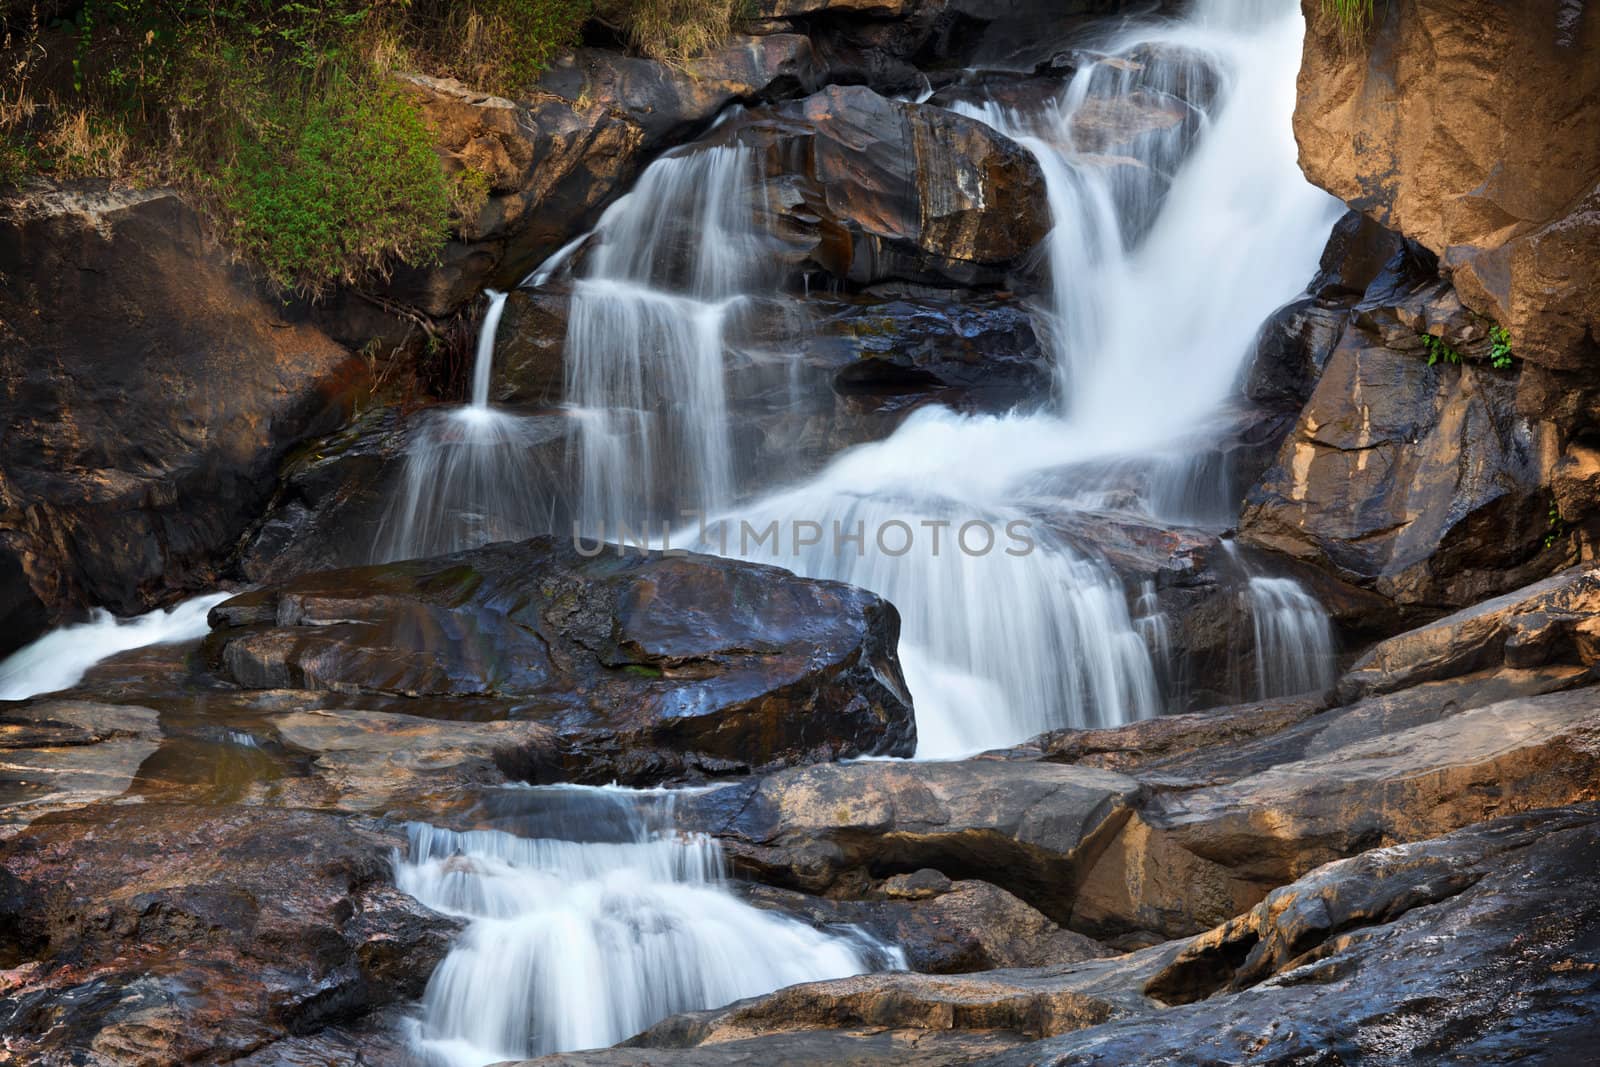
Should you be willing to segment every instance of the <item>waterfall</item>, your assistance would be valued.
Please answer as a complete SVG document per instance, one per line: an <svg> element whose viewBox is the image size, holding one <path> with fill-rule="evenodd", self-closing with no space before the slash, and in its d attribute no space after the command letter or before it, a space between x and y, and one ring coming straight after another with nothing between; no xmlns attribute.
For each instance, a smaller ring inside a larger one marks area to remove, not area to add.
<svg viewBox="0 0 1600 1067"><path fill-rule="evenodd" d="M431 978L411 1036L414 1049L425 1062L461 1067L614 1044L677 1012L713 1007L803 981L849 976L877 966L903 966L903 956L853 929L825 932L797 920L748 905L728 892L721 848L706 835L678 835L671 830L671 792L563 786L508 790L537 812L518 827L525 837L495 829L459 833L414 823L409 829L409 848L395 859L398 887L437 911L469 920L470 925Z"/></svg>
<svg viewBox="0 0 1600 1067"><path fill-rule="evenodd" d="M1254 637L1257 700L1328 689L1334 682L1336 670L1333 636L1329 618L1317 600L1293 579L1253 576L1248 579L1247 596Z"/></svg>
<svg viewBox="0 0 1600 1067"><path fill-rule="evenodd" d="M723 366L725 320L766 263L752 217L755 160L748 148L711 147L659 159L645 171L634 190L607 210L592 238L573 290L566 345L566 393L577 414L579 516L586 531L640 526L661 519L677 519L681 508L706 512L726 506L732 495L733 465Z"/></svg>
<svg viewBox="0 0 1600 1067"><path fill-rule="evenodd" d="M375 563L457 552L497 541L521 539L554 529L558 503L553 487L562 484L566 427L558 418L519 416L493 408L488 402L495 345L507 293L486 289L489 302L477 337L470 405L422 412L413 422L399 491L392 495L371 554Z"/></svg>
<svg viewBox="0 0 1600 1067"><path fill-rule="evenodd" d="M1303 25L1296 6L1210 3L1183 21L1134 28L1105 48L1110 57L1079 70L1058 100L1036 114L1020 115L994 106L961 108L1016 139L1040 160L1054 225L1047 244L1051 284L1043 313L1061 384L1058 410L1029 416L963 417L947 411L919 411L889 439L842 454L817 478L720 517L706 546L745 555L719 537L739 523L762 529L775 519L789 536L759 558L871 588L892 600L902 613L902 657L917 712L920 756L951 756L1019 740L1048 727L1116 725L1156 713L1162 705L1150 649L1135 626L1117 578L1102 564L1047 536L1049 509L1066 506L1033 490L1055 468L1134 455L1154 458L1160 476L1141 504L1157 522L1232 511L1232 501L1197 500L1171 489L1178 482L1195 483L1195 441L1230 395L1260 322L1311 277L1338 211L1337 202L1300 176L1290 122ZM1194 100L1191 117L1132 145L1130 158L1107 159L1080 135L1089 110L1142 93L1163 100L1181 91ZM1026 523L1035 547L1026 553L974 556L933 546L931 524L975 522L997 528ZM897 521L922 534L908 552L883 552L873 532ZM827 532L820 547L795 534L812 523ZM865 543L831 536L836 527L849 536L865 520Z"/></svg>

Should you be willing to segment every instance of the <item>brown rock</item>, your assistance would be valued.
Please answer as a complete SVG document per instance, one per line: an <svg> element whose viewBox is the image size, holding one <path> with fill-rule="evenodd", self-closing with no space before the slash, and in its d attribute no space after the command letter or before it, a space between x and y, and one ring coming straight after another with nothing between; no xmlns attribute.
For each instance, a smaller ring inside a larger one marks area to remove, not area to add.
<svg viewBox="0 0 1600 1067"><path fill-rule="evenodd" d="M93 604L131 614L215 583L219 564L269 497L279 462L300 440L331 429L364 379L364 366L305 320L304 310L270 293L202 234L199 216L173 192L109 190L104 184L84 181L12 200L0 221L0 425L6 426L6 447L0 459L0 656Z"/></svg>
<svg viewBox="0 0 1600 1067"><path fill-rule="evenodd" d="M793 241L801 263L863 285L888 279L960 285L998 281L1036 246L1051 227L1042 175L1034 158L1019 146L980 123L932 106L893 102L865 88L832 86L806 99L772 109L761 109L730 123L716 135L719 143L739 143L759 150L770 183L764 201Z"/></svg>
<svg viewBox="0 0 1600 1067"><path fill-rule="evenodd" d="M1355 584L1367 586L1410 611L1458 607L1522 584L1561 563L1543 550L1548 517L1543 472L1553 459L1553 434L1517 415L1513 383L1488 368L1470 364L1431 366L1416 352L1385 347L1360 330L1347 330L1272 468L1248 495L1240 527L1242 541L1316 564Z"/></svg>
<svg viewBox="0 0 1600 1067"><path fill-rule="evenodd" d="M372 821L262 808L144 805L93 805L37 825L0 846L12 885L0 923L18 933L31 962L10 974L0 1005L9 1050L33 1062L109 1062L135 1064L231 1061L272 1041L418 997L458 924L427 911L392 886L388 856L404 839Z"/></svg>
<svg viewBox="0 0 1600 1067"><path fill-rule="evenodd" d="M1593 666L1596 662L1577 628L1600 613L1600 572L1583 565L1379 643L1361 657L1340 682L1340 695L1347 701L1373 694L1394 692L1428 681L1453 677L1501 665L1518 668L1536 667L1553 662Z"/></svg>
<svg viewBox="0 0 1600 1067"><path fill-rule="evenodd" d="M490 195L476 218L464 222L435 265L398 268L383 294L434 316L452 315L487 286L511 288L537 263L593 224L607 203L620 194L641 165L645 134L639 126L597 101L574 103L548 91L538 91L521 104L473 90L456 81L404 74L400 86L415 99L437 134L439 150L449 172L475 169L489 177Z"/></svg>
<svg viewBox="0 0 1600 1067"><path fill-rule="evenodd" d="M1309 25L1295 117L1301 164L1309 178L1378 222L1425 245L1440 257L1469 307L1509 328L1519 357L1556 367L1592 366L1595 340L1600 334L1600 136L1600 69L1591 60L1600 45L1600 23L1553 0L1511 5L1472 0L1439 3L1404 0L1381 7L1368 44L1353 49L1313 0L1304 0Z"/></svg>

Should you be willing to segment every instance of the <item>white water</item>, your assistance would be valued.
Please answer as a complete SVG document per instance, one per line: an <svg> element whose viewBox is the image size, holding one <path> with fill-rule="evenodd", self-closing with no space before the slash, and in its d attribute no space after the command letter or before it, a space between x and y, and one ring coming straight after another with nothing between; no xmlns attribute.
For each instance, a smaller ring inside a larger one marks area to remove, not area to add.
<svg viewBox="0 0 1600 1067"><path fill-rule="evenodd" d="M1339 205L1300 176L1290 123L1303 27L1297 4L1215 0L1181 21L1131 31L1107 51L1126 54L1143 45L1182 45L1130 72L1123 63L1092 65L1077 74L1056 105L1037 115L1016 115L996 108L968 109L1036 153L1046 178L1054 226L1048 245L1052 284L1046 315L1062 381L1062 408L1055 414L972 419L944 411L921 411L888 440L844 453L815 480L740 509L730 520L799 522L867 524L866 550L781 545L776 561L808 574L845 580L885 594L903 614L902 657L917 711L920 756L953 756L1018 741L1045 728L1116 724L1155 714L1161 704L1149 651L1129 615L1125 592L1106 566L1049 541L1036 521L1039 549L1023 556L936 554L928 537L900 557L875 550L872 529L897 519L920 531L925 522L1032 519L1030 486L1051 469L1086 460L1169 453L1168 478L1192 482L1193 468L1181 458L1230 394L1260 322L1311 277ZM1158 93L1208 75L1217 79L1218 100L1203 118L1139 143L1143 171L1075 149L1077 115L1094 98L1145 90ZM1190 517L1160 513L1165 493L1154 491L1143 505L1156 520ZM1184 510L1227 510L1230 502L1190 502Z"/></svg>
<svg viewBox="0 0 1600 1067"><path fill-rule="evenodd" d="M110 656L146 646L187 641L203 637L209 629L206 619L210 609L233 594L219 593L194 598L169 608L122 620L102 609L95 610L89 622L67 626L45 635L0 662L0 700L19 700L72 687L98 662Z"/></svg>
<svg viewBox="0 0 1600 1067"><path fill-rule="evenodd" d="M754 159L747 148L713 147L661 158L645 171L634 190L607 210L592 238L581 278L574 285L565 353L567 399L578 415L579 514L585 531L617 530L622 523L636 529L690 508L707 514L731 501L733 463L724 375L724 328L730 310L762 274L761 244L750 222Z"/></svg>
<svg viewBox="0 0 1600 1067"><path fill-rule="evenodd" d="M877 963L903 967L903 956L857 932L825 933L794 919L750 906L728 892L720 847L704 835L676 835L670 828L671 793L546 786L521 792L524 800L551 801L562 817L541 819L536 831L583 837L584 841L517 836L497 830L458 833L413 824L408 852L395 858L398 886L437 911L469 919L472 923L430 980L411 1044L426 1062L465 1067L559 1051L609 1046L674 1013L717 1006L795 983L861 973Z"/></svg>
<svg viewBox="0 0 1600 1067"><path fill-rule="evenodd" d="M1249 578L1247 592L1255 646L1257 700L1323 690L1333 685L1337 670L1331 622L1319 602L1293 579L1256 576Z"/></svg>
<svg viewBox="0 0 1600 1067"><path fill-rule="evenodd" d="M494 351L507 293L486 289L489 301L476 344L470 405L426 411L417 416L411 432L401 486L391 499L371 554L374 563L452 553L499 541L518 540L549 531L555 524L558 502L554 488L563 481L563 426L551 418L519 416L493 408L489 402Z"/></svg>

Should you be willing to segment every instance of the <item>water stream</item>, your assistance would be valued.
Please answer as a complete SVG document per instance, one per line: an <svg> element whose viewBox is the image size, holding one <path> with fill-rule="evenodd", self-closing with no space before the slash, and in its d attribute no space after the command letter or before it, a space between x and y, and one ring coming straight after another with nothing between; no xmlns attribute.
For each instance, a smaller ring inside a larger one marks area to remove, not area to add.
<svg viewBox="0 0 1600 1067"><path fill-rule="evenodd" d="M410 828L408 849L395 859L398 886L435 910L471 921L468 929L431 978L411 1041L425 1061L447 1067L471 1067L563 1050L606 1047L673 1013L712 1007L795 983L905 965L902 953L853 928L823 931L784 915L752 907L729 892L721 847L705 835L679 835L671 827L672 792L563 786L502 790L498 802L516 806L515 835L498 828L459 833L419 824Z"/></svg>

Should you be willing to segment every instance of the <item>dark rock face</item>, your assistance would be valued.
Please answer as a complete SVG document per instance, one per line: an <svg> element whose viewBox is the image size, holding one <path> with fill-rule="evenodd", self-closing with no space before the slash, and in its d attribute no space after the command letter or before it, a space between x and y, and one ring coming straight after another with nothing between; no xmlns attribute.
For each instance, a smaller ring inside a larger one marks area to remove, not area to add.
<svg viewBox="0 0 1600 1067"><path fill-rule="evenodd" d="M769 182L764 202L796 246L801 270L816 269L861 286L890 279L936 284L997 284L1031 252L1049 230L1050 220L1042 174L1029 152L980 123L935 107L891 101L865 88L832 86L806 99L770 109L760 109L727 124L717 143L738 143L759 150Z"/></svg>
<svg viewBox="0 0 1600 1067"><path fill-rule="evenodd" d="M748 104L813 93L825 75L813 52L810 38L803 34L778 33L758 36L734 36L713 52L678 63L665 63L603 49L581 48L556 63L540 77L540 87L571 101L594 101L622 114L644 131L644 149L653 150L681 142L735 101Z"/></svg>
<svg viewBox="0 0 1600 1067"><path fill-rule="evenodd" d="M703 770L722 771L863 754L910 754L915 728L894 652L899 620L893 608L869 593L836 583L804 580L776 568L708 557L606 553L586 559L568 541L548 537L429 560L314 574L227 601L213 610L208 656L244 687L327 690L443 700L482 698L503 713L560 726L572 763L565 771L586 780L660 775L667 752ZM545 778L556 768L529 768L528 777Z"/></svg>
<svg viewBox="0 0 1600 1067"><path fill-rule="evenodd" d="M0 478L0 655L92 604L129 614L215 582L222 559L269 498L279 462L300 439L331 429L365 374L361 364L204 241L198 216L171 192L123 192L86 182L11 203L0 228L0 425L5 426Z"/></svg>
<svg viewBox="0 0 1600 1067"><path fill-rule="evenodd" d="M1341 696L1347 700L1410 688L1429 681L1503 666L1513 669L1539 668L1551 663L1593 667L1600 659L1600 573L1586 565L1481 604L1377 644L1360 658L1340 683Z"/></svg>
<svg viewBox="0 0 1600 1067"><path fill-rule="evenodd" d="M998 1065L1124 1064L1134 1062L1312 1063L1334 1051L1345 1062L1394 1062L1413 1057L1470 1062L1583 1062L1592 1049L1596 991L1592 973L1600 957L1600 865L1600 824L1594 804L1500 819L1444 838L1382 851L1332 865L1276 892L1253 911L1193 941L1145 986L1146 995L1179 1006L1015 1049L990 1061Z"/></svg>
<svg viewBox="0 0 1600 1067"><path fill-rule="evenodd" d="M1552 457L1554 440L1518 412L1515 379L1475 362L1427 364L1419 334L1442 335L1460 349L1481 341L1488 329L1465 314L1446 288L1424 283L1397 297L1380 277L1356 311L1358 327L1345 330L1275 464L1248 496L1241 524L1242 541L1322 566L1348 582L1369 587L1411 612L1454 608L1517 586L1562 563L1542 545L1548 526L1544 471ZM1302 369L1285 377L1284 393L1308 376Z"/></svg>
<svg viewBox="0 0 1600 1067"><path fill-rule="evenodd" d="M845 395L916 396L956 406L984 410L1006 410L1019 404L1035 406L1050 402L1054 365L1041 345L1028 311L1013 302L982 297L958 302L913 298L882 301L816 301L813 308L820 317L811 350L815 357L841 361L833 380L835 390Z"/></svg>
<svg viewBox="0 0 1600 1067"><path fill-rule="evenodd" d="M1068 962L1111 955L1111 950L1087 937L1062 928L1014 896L986 881L952 881L937 871L927 869L887 879L869 901L836 901L769 887L751 887L744 892L751 903L788 912L823 928L854 925L905 951L908 968L921 973L947 974Z"/></svg>
<svg viewBox="0 0 1600 1067"><path fill-rule="evenodd" d="M251 808L96 804L41 822L0 844L10 890L0 898L0 931L9 937L0 950L15 964L0 1001L9 1050L30 1062L110 1062L136 1064L233 1061L271 1042L416 998L447 949L458 924L428 911L392 886L387 856L405 839L375 822L312 812Z"/></svg>

